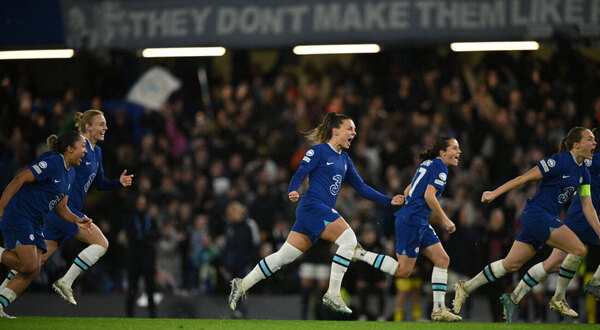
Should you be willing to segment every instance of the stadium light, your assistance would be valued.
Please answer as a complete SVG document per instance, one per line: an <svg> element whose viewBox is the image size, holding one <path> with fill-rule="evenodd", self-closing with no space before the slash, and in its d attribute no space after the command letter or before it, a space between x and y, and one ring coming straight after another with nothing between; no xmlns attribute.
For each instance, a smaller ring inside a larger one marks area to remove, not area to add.
<svg viewBox="0 0 600 330"><path fill-rule="evenodd" d="M142 51L142 56L146 58L155 57L197 57L218 56L222 56L226 53L226 49L223 47L178 47L174 48L147 48Z"/></svg>
<svg viewBox="0 0 600 330"><path fill-rule="evenodd" d="M50 59L69 58L73 57L74 53L74 49L48 49L44 50L20 50L4 51L0 51L0 60L6 60L29 59Z"/></svg>
<svg viewBox="0 0 600 330"><path fill-rule="evenodd" d="M451 49L456 52L486 51L505 51L528 50L539 50L539 43L534 41L512 41L510 42L455 42L450 44Z"/></svg>
<svg viewBox="0 0 600 330"><path fill-rule="evenodd" d="M293 50L294 54L299 55L305 55L328 54L340 54L363 53L376 53L380 52L380 46L376 44L343 44L339 45L299 45L294 47Z"/></svg>

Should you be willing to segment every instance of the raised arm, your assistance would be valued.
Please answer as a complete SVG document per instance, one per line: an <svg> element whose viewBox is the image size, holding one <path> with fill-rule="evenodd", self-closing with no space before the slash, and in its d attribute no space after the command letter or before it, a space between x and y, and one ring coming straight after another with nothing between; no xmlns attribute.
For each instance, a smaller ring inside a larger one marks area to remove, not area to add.
<svg viewBox="0 0 600 330"><path fill-rule="evenodd" d="M531 181L542 179L542 174L540 170L536 165L527 172L510 180L499 187L492 191L486 191L482 194L481 203L489 203L501 195L507 192L515 189Z"/></svg>

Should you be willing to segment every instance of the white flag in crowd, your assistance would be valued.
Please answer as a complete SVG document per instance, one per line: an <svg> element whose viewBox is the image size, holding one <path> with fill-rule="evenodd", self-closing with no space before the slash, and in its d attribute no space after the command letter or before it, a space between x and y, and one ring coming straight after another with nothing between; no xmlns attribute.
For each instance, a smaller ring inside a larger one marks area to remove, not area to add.
<svg viewBox="0 0 600 330"><path fill-rule="evenodd" d="M164 68L159 66L155 66L144 73L141 77L133 86L127 95L126 100L129 102L135 103L151 109L158 110L173 92L177 90L181 87L181 81Z"/></svg>

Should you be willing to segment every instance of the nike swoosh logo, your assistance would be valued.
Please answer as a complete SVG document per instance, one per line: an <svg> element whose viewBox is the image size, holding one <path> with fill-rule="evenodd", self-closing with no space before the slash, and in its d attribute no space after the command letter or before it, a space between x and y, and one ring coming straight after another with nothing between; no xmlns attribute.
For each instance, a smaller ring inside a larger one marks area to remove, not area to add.
<svg viewBox="0 0 600 330"><path fill-rule="evenodd" d="M85 165L90 165L92 163L90 162L86 162L88 161L84 162L87 164Z"/></svg>
<svg viewBox="0 0 600 330"><path fill-rule="evenodd" d="M59 183L61 181L59 180L54 180L54 183Z"/></svg>
<svg viewBox="0 0 600 330"><path fill-rule="evenodd" d="M567 175L563 175L562 178L565 179L563 178L568 178L571 176Z"/></svg>
<svg viewBox="0 0 600 330"><path fill-rule="evenodd" d="M328 162L325 164L330 165L335 164L332 162Z"/></svg>

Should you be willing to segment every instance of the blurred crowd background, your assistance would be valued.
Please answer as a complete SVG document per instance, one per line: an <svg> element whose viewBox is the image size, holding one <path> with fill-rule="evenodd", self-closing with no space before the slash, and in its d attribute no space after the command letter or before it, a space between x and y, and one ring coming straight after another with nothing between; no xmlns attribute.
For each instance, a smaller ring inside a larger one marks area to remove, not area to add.
<svg viewBox="0 0 600 330"><path fill-rule="evenodd" d="M102 144L106 177L117 178L124 169L135 175L133 187L107 192L90 191L83 211L100 227L111 243L106 255L75 283L75 295L89 292L120 293L126 289L127 224L135 215L149 215L159 228L158 238L151 242L156 252L157 288L161 293L186 296L227 295L231 277L246 274L262 258L281 247L294 221L294 205L287 200L287 185L309 145L300 133L314 128L328 111L343 113L354 119L358 134L348 151L360 175L369 185L390 196L403 192L419 163L418 154L442 134L457 137L462 151L458 167L450 169L448 185L440 201L458 230L452 235L437 231L451 259L449 287L459 278L474 276L483 266L505 256L520 228L519 217L526 200L535 190L535 184L510 193L491 204L480 204L481 194L526 171L539 160L556 152L559 140L574 126L596 127L600 125L600 53L596 50L559 43L537 52L456 54L440 47L388 49L379 54L299 57L285 51L233 51L222 59L140 59L129 53L79 51L73 59L0 63L0 187L4 187L45 149L46 136L74 128L73 113L90 109L104 110L109 129ZM354 264L343 281L357 318L368 319L420 319L428 316L414 307L384 315L386 296L403 306L410 297L427 304L431 264L421 260L413 276L417 286L406 285ZM357 232L362 245L394 255L394 208L375 204L356 195L351 186L342 188L335 208ZM304 319L332 317L312 309L311 292L319 290L323 283L302 276L302 263L330 265L332 253L328 244L318 244L309 254L254 288L252 294L302 294ZM184 83L159 110L146 109L123 101L128 89L147 67L163 65ZM48 286L63 273L83 246L81 242L63 241L60 253L48 262L29 290L48 291ZM502 321L497 297L518 283L520 272L476 293L488 297L493 312L489 320ZM553 287L534 293L531 313L523 306L522 320L545 321L548 297ZM582 289L572 288L573 307L595 323L597 312L592 301L581 307ZM599 247L590 247L576 284L596 269L600 260ZM201 91L196 74L198 67L207 68L210 92ZM381 301L368 310L367 295L378 295ZM148 203L135 203L139 195L147 197ZM522 267L524 271L541 259L536 259Z"/></svg>

